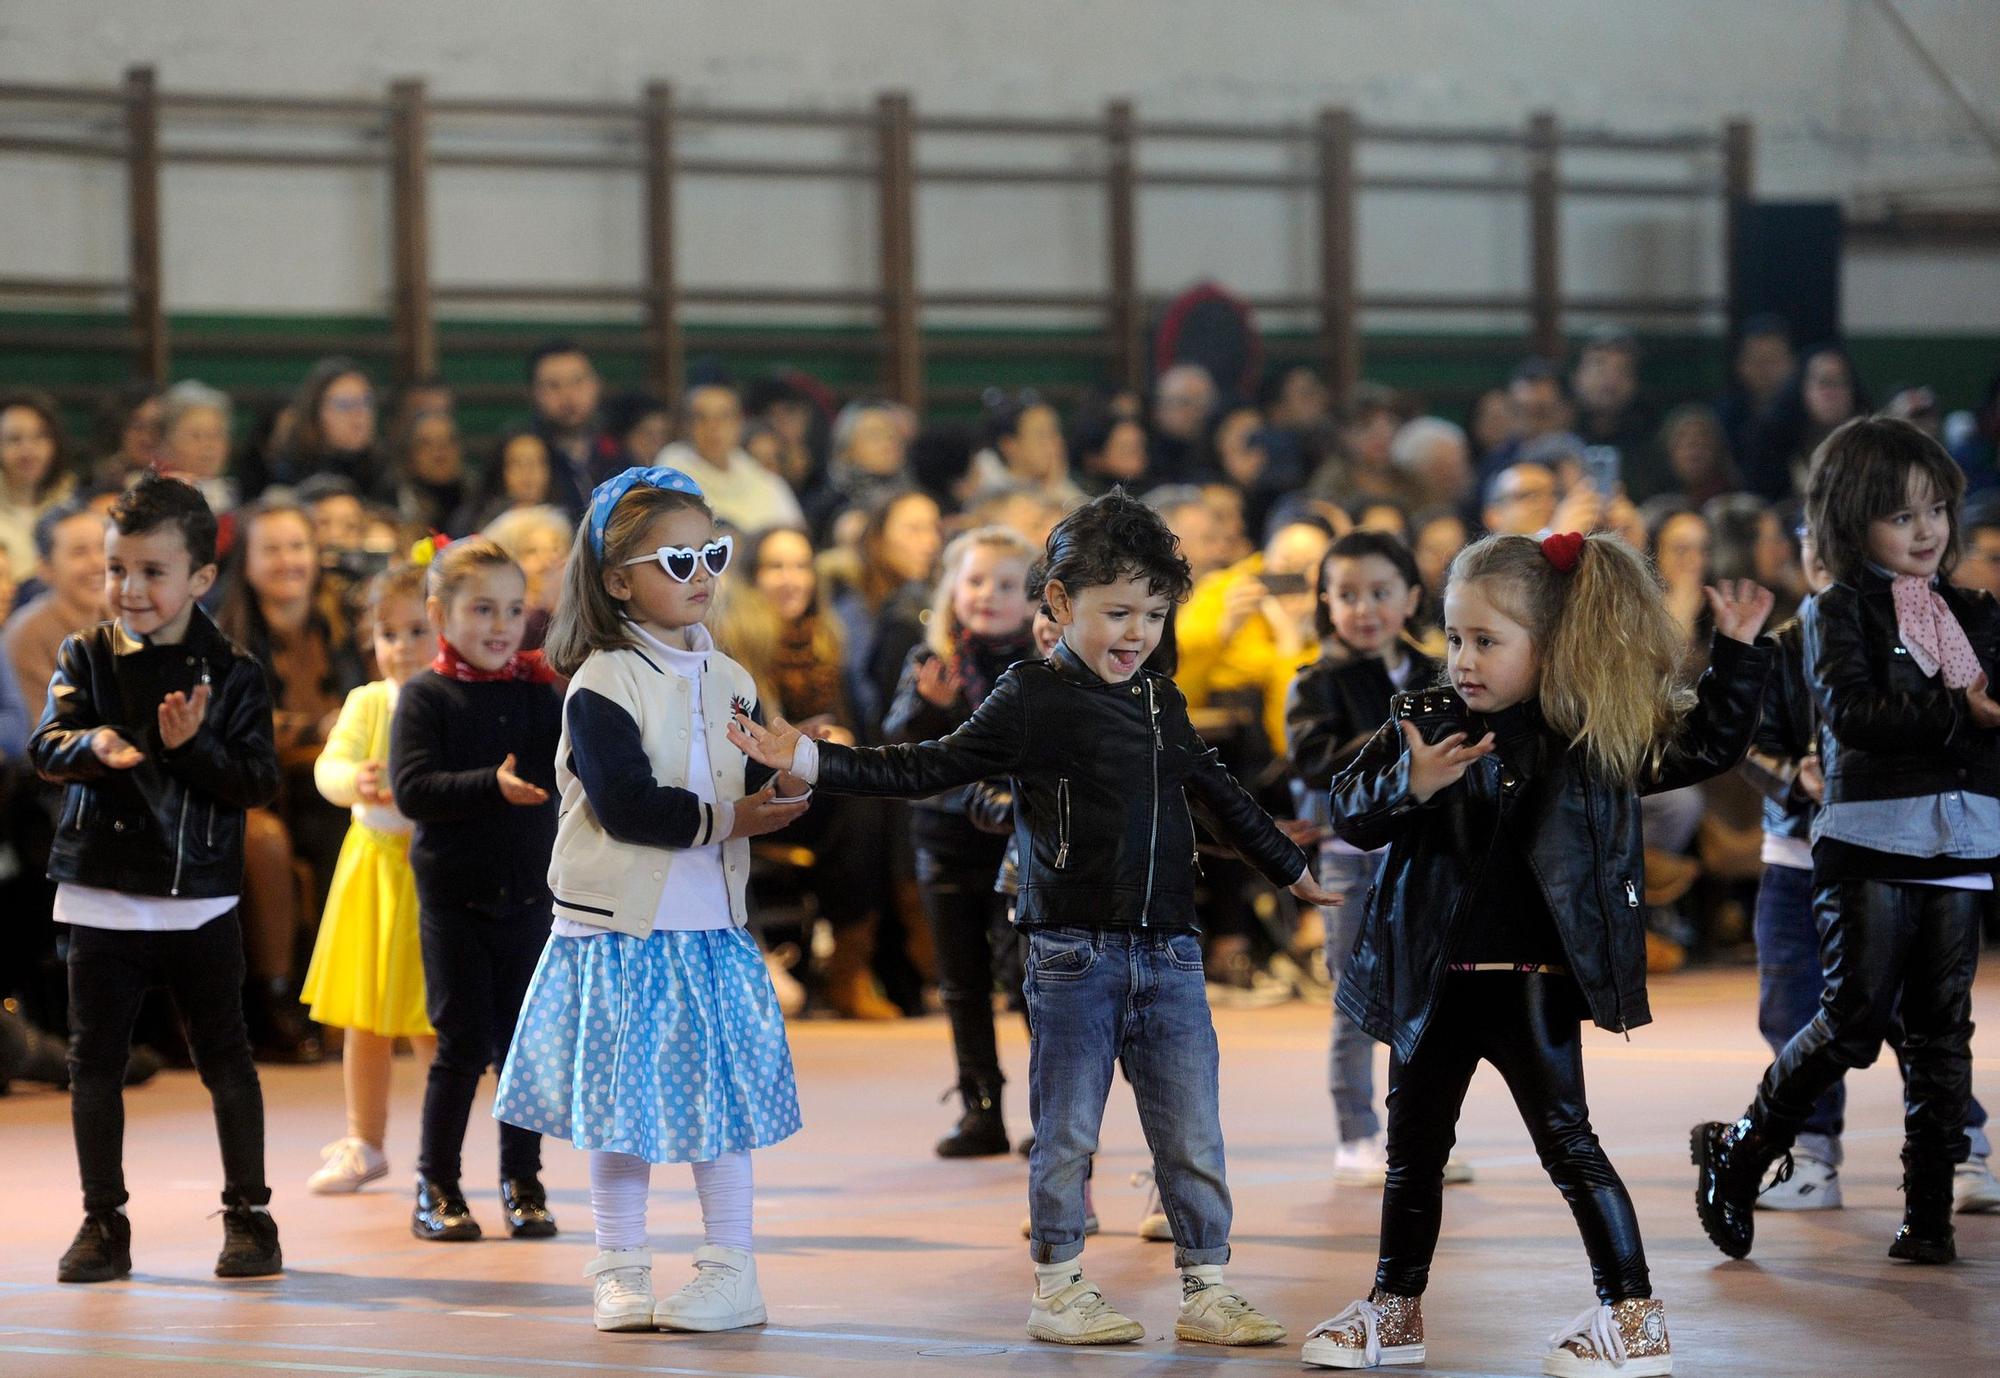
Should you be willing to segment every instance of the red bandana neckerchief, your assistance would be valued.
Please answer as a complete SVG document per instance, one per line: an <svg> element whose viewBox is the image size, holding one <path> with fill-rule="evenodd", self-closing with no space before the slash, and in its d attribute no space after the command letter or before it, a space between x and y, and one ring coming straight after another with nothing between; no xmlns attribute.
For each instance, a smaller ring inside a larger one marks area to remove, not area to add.
<svg viewBox="0 0 2000 1378"><path fill-rule="evenodd" d="M449 642L440 637L438 651L430 666L438 673L459 682L474 683L525 681L540 684L558 683L559 677L539 650L514 653L503 666L494 670L484 670L467 661Z"/></svg>

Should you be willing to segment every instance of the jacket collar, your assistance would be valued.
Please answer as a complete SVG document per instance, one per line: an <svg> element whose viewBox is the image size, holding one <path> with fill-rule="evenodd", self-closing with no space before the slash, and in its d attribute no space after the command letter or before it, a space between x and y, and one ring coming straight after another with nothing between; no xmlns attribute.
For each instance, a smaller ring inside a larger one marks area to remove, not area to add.
<svg viewBox="0 0 2000 1378"><path fill-rule="evenodd" d="M1117 687L1109 684L1081 661L1066 643L1059 642L1046 660L1059 678L1078 687L1094 689L1111 689ZM1137 681L1147 673L1142 666L1128 683Z"/></svg>
<svg viewBox="0 0 2000 1378"><path fill-rule="evenodd" d="M181 642L175 644L192 654L218 655L229 643L198 603L192 608L188 626ZM129 634L120 619L113 619L110 628L111 649L115 656L124 656L155 648L155 642Z"/></svg>

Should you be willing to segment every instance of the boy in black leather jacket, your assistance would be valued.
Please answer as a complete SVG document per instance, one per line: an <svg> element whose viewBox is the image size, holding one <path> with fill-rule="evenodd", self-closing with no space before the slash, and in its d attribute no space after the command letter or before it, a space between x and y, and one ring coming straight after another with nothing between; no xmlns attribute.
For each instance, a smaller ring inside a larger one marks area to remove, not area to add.
<svg viewBox="0 0 2000 1378"><path fill-rule="evenodd" d="M224 1165L224 1246L214 1271L222 1277L278 1274L283 1263L265 1179L263 1105L241 1001L245 954L236 909L242 882L245 810L269 802L278 787L270 700L259 665L220 633L196 602L214 583L217 522L199 492L186 483L149 474L112 508L106 539L105 601L117 617L65 640L29 755L43 778L68 786L47 873L58 885L53 918L69 926L72 1115L87 1216L58 1268L61 1282L104 1281L130 1274L130 1226L124 1210L122 1089L133 1022L148 985L164 983L182 1014L196 1065L212 1098Z"/></svg>
<svg viewBox="0 0 2000 1378"><path fill-rule="evenodd" d="M1193 730L1173 681L1142 668L1192 579L1170 531L1147 506L1116 490L1069 515L1052 532L1030 587L1064 632L1051 657L1009 668L967 723L942 740L864 750L813 743L779 720L762 729L739 716L731 738L755 760L787 766L827 791L918 797L997 775L1012 778L1021 872L1016 922L1030 934L1025 989L1033 1032L1029 1089L1036 1139L1030 1162L1031 1249L1038 1285L1027 1328L1033 1337L1062 1344L1105 1344L1140 1339L1145 1328L1114 1311L1081 1272L1085 1216L1084 1183L1115 1065L1123 1062L1146 1129L1183 1279L1177 1338L1233 1345L1273 1343L1286 1333L1222 1281L1231 1216L1217 1101L1218 1050L1206 1000L1194 902L1194 809L1268 879L1313 904L1333 901L1313 880L1304 855L1239 787Z"/></svg>

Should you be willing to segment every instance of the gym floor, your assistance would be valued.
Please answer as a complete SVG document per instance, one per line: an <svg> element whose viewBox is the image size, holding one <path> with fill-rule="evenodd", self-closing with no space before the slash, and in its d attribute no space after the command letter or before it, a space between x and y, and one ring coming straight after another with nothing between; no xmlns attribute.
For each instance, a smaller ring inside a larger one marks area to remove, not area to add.
<svg viewBox="0 0 2000 1378"><path fill-rule="evenodd" d="M409 1062L399 1062L388 1177L355 1198L312 1198L301 1184L343 1125L339 1067L265 1068L269 1163L288 1270L283 1278L227 1284L214 1278L218 1163L206 1098L193 1073L169 1072L127 1095L134 1277L104 1286L58 1286L53 1271L79 1219L66 1095L30 1089L0 1099L0 1141L17 1190L0 1256L0 1374L42 1377L281 1373L449 1378L549 1375L1116 1375L1295 1374L1305 1332L1369 1287L1380 1193L1331 1185L1331 1113L1325 1085L1327 1009L1298 1005L1220 1013L1224 1118L1236 1212L1232 1282L1292 1330L1286 1344L1236 1352L1174 1342L1171 1248L1133 1237L1144 1194L1127 1180L1147 1163L1128 1088L1116 1084L1103 1135L1095 1196L1104 1227L1084 1259L1112 1302L1148 1326L1146 1341L1109 1350L1066 1351L1028 1341L1023 1330L1032 1278L1021 1237L1026 1166L1019 1158L942 1162L930 1150L950 1116L935 1095L950 1079L946 1031L940 1018L885 1027L808 1021L792 1029L807 1129L757 1158L759 1263L772 1324L721 1336L598 1334L580 1269L592 1255L584 1156L550 1144L545 1175L564 1234L551 1241L507 1241L494 1192L481 1181L494 1144L484 1097L467 1147L469 1196L490 1237L473 1245L422 1245L406 1232L418 1091ZM1752 1258L1731 1263L1705 1242L1693 1217L1687 1127L1740 1111L1768 1057L1754 1029L1755 973L1732 968L1656 980L1655 1023L1629 1040L1593 1032L1587 1055L1596 1125L1635 1197L1682 1374L1842 1375L2000 1372L2000 1216L1959 1218L1959 1265L1916 1269L1883 1256L1899 1218L1899 1085L1890 1059L1851 1079L1843 1212L1762 1217ZM1567 1212L1541 1172L1499 1078L1482 1068L1466 1105L1459 1141L1479 1180L1447 1191L1444 1232L1425 1308L1432 1374L1538 1374L1545 1338L1592 1302L1587 1265ZM687 1169L656 1169L651 1217L657 1287L677 1288L700 1228ZM1026 1044L1017 1019L1002 1020L1011 1128L1026 1132ZM1976 1014L1987 1027L2000 1015L2000 978L1989 967L1976 992ZM2000 1056L1976 1061L1975 1080L2000 1104Z"/></svg>

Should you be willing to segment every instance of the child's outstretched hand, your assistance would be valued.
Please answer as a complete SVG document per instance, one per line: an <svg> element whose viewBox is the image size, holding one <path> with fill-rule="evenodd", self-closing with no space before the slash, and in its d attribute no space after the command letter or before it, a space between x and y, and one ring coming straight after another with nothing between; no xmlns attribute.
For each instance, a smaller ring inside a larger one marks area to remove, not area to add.
<svg viewBox="0 0 2000 1378"><path fill-rule="evenodd" d="M1495 750L1495 736L1490 732L1477 742L1469 744L1464 732L1450 734L1434 744L1425 742L1414 723L1405 720L1402 726L1410 759L1409 776L1409 793L1420 803L1426 802L1439 791L1459 780L1473 762Z"/></svg>
<svg viewBox="0 0 2000 1378"><path fill-rule="evenodd" d="M1304 902L1325 907L1339 906L1345 903L1345 896L1340 892L1322 889L1308 865L1307 871L1290 887L1290 893Z"/></svg>
<svg viewBox="0 0 2000 1378"><path fill-rule="evenodd" d="M497 781L504 799L512 805L531 806L541 804L549 798L547 791L520 777L515 771L516 755L511 752L496 769Z"/></svg>
<svg viewBox="0 0 2000 1378"><path fill-rule="evenodd" d="M776 802L776 788L767 785L763 790L735 801L733 826L728 839L743 839L764 835L782 828L803 814L809 806L807 801L788 803Z"/></svg>
<svg viewBox="0 0 2000 1378"><path fill-rule="evenodd" d="M210 685L202 682L191 693L173 692L165 696L157 710L162 745L169 750L177 749L193 738L202 723L211 695Z"/></svg>
<svg viewBox="0 0 2000 1378"><path fill-rule="evenodd" d="M729 740L750 759L774 769L788 770L793 766L795 750L803 734L781 717L774 715L768 725L760 725L739 711L725 729Z"/></svg>
<svg viewBox="0 0 2000 1378"><path fill-rule="evenodd" d="M1719 582L1704 589L1717 633L1745 643L1753 643L1774 607L1774 595L1770 590L1746 579Z"/></svg>
<svg viewBox="0 0 2000 1378"><path fill-rule="evenodd" d="M384 805L393 803L392 793L383 779L387 769L382 761L372 759L363 762L356 768L355 783L357 797L365 804Z"/></svg>
<svg viewBox="0 0 2000 1378"><path fill-rule="evenodd" d="M963 685L962 677L953 663L941 656L932 656L918 667L915 686L920 696L935 707L950 707L957 699Z"/></svg>
<svg viewBox="0 0 2000 1378"><path fill-rule="evenodd" d="M101 727L92 734L90 742L92 752L100 762L109 768L117 770L132 769L144 759L143 753L124 738L115 728Z"/></svg>
<svg viewBox="0 0 2000 1378"><path fill-rule="evenodd" d="M1984 728L2000 727L2000 703L1992 697L1987 677L1982 673L1966 690L1968 710L1974 722Z"/></svg>

